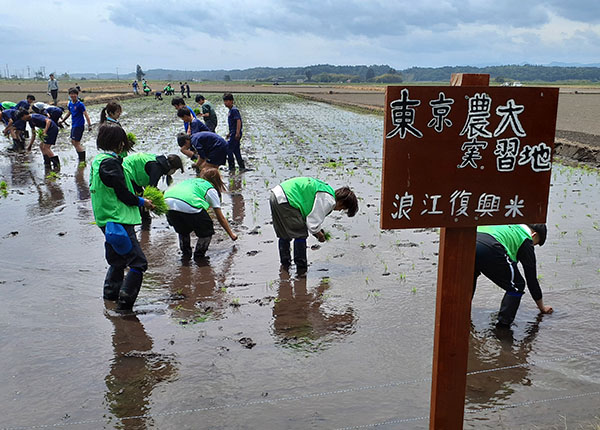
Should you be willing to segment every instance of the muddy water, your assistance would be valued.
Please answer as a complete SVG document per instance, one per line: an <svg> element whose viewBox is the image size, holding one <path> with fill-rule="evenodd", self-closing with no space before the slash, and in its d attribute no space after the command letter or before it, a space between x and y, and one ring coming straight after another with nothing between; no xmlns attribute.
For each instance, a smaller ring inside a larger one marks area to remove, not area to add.
<svg viewBox="0 0 600 430"><path fill-rule="evenodd" d="M242 152L254 171L230 176L223 172L230 192L224 196L224 211L240 238L234 245L218 225L205 264L181 264L175 233L162 218L154 218L151 231L138 234L150 265L133 316L116 316L100 296L106 267L101 233L93 222L87 185L89 168L79 169L66 132L61 132L56 151L63 163L59 178L45 178L40 155L0 156L0 179L8 183L8 195L0 200L0 321L2 369L0 376L0 428L56 425L74 428L169 429L334 429L379 424L377 428L427 429L439 233L435 230L382 231L378 230L382 125L381 117L354 113L286 96L247 95L237 101L246 121ZM495 333L493 325L502 290L481 279L473 306L465 428L565 428L597 422L600 388L597 320L600 271L600 204L596 196L600 178L596 173L556 165L550 199L548 244L538 250L539 273L547 304L554 306L555 314L539 317L533 302L526 294L511 333ZM316 175L335 186L350 185L360 197L360 212L353 218L332 214L324 225L334 238L322 245L309 238L309 272L306 278L280 272L268 205L268 189L287 177L298 175ZM183 128L168 101L138 100L124 102L123 126L138 135L139 149L159 153L177 152L174 135ZM225 134L225 110L215 95L210 95L219 114L218 132ZM84 136L90 160L94 155L93 133ZM89 108L93 122L99 118L99 108ZM193 176L188 169L175 180Z"/></svg>

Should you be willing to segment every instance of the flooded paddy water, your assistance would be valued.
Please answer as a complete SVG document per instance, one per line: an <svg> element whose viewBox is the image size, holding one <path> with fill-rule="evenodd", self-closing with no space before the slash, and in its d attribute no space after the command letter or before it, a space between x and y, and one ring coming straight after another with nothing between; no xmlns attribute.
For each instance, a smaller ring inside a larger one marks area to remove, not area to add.
<svg viewBox="0 0 600 430"><path fill-rule="evenodd" d="M357 113L284 95L253 94L236 98L245 122L242 153L253 171L234 175L222 171L228 189L222 209L240 238L234 244L218 225L205 264L181 264L176 235L163 218L153 218L151 231L139 231L139 239L150 264L132 316L117 316L101 298L106 265L101 231L94 225L88 187L89 167L79 168L66 131L61 132L56 151L63 166L58 178L46 177L39 149L28 155L0 155L0 179L7 182L7 195L0 198L0 321L2 369L0 376L0 428L163 429L340 429L372 427L387 429L428 429L439 232L435 229L380 231L379 220L382 117ZM539 274L546 304L554 306L554 314L539 316L533 300L526 294L511 332L495 332L494 324L503 291L481 277L473 303L465 424L467 429L598 428L600 412L600 332L598 328L600 265L600 202L597 197L600 177L596 171L555 165L553 170L546 246L537 250ZM335 187L349 185L360 198L360 210L353 219L337 213L327 217L324 226L333 239L320 245L312 236L308 241L309 270L306 279L280 272L275 234L270 223L269 189L288 177L302 175L319 177ZM123 102L123 128L138 135L138 150L157 153L179 153L174 135L183 128L168 100L138 99ZM216 132L225 135L226 112L217 95L209 94L221 121ZM83 140L90 161L95 154L95 132L86 133ZM100 105L88 107L93 122L98 122ZM187 168L175 181L194 176Z"/></svg>

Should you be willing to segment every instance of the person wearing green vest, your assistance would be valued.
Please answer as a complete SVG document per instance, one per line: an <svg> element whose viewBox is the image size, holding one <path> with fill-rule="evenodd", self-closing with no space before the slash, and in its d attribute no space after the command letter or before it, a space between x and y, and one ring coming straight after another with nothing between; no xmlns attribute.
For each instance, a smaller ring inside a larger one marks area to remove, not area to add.
<svg viewBox="0 0 600 430"><path fill-rule="evenodd" d="M296 177L285 181L271 189L270 204L274 229L276 234L279 239L278 243L280 260L283 269L287 271L291 264L290 242L294 238L294 261L296 265L297 274L301 276L306 273L308 265L306 253L306 240L309 233L313 235L322 243L326 240L324 232L321 228L324 219L334 210L347 210L348 217L353 217L358 210L358 203L355 194L347 187L343 187L336 190L326 183L317 179L308 177Z"/></svg>
<svg viewBox="0 0 600 430"><path fill-rule="evenodd" d="M166 156L147 153L136 153L123 158L123 165L127 178L131 180L136 191L143 191L143 188L150 186L157 187L160 179L164 176L168 185L172 184L172 175L178 170L184 172L181 158L175 154L170 154Z"/></svg>
<svg viewBox="0 0 600 430"><path fill-rule="evenodd" d="M141 196L144 192L144 188L148 186L157 187L160 178L164 176L168 185L172 184L172 175L179 169L184 172L181 159L178 155L172 154L167 156L144 153L136 153L123 158L123 166L126 177L130 180L137 195ZM143 230L150 230L151 217L149 212L141 207L142 227Z"/></svg>
<svg viewBox="0 0 600 430"><path fill-rule="evenodd" d="M0 103L0 111L6 110L8 109L12 109L16 107L17 103L9 101L4 101Z"/></svg>
<svg viewBox="0 0 600 430"><path fill-rule="evenodd" d="M136 196L130 181L126 180L121 158L117 155L127 143L126 133L118 124L106 123L100 126L97 138L97 148L103 151L94 158L90 172L90 191L95 222L105 235L105 254L109 267L105 278L103 294L104 299L117 301L117 311L126 312L131 311L142 284L143 274L147 268L147 261L135 234L134 225L141 223L139 207L154 208L153 203L149 200ZM124 273L126 266L130 270L125 278Z"/></svg>
<svg viewBox="0 0 600 430"><path fill-rule="evenodd" d="M541 289L537 278L536 267L535 245L541 246L546 242L547 228L545 224L525 224L521 225L510 225L478 226L477 231L475 269L473 289L474 295L478 276L482 274L506 291L499 310L497 326L502 327L510 327L516 315L526 283L532 297L541 313L546 314L553 312L553 308L544 305ZM518 268L519 261L523 265L525 280Z"/></svg>
<svg viewBox="0 0 600 430"><path fill-rule="evenodd" d="M204 258L214 232L213 222L207 211L211 206L220 224L232 240L237 240L237 236L231 229L227 220L222 212L220 197L225 188L218 169L212 168L206 168L201 173L202 178L194 178L182 181L168 188L164 194L165 202L169 208L166 219L179 235L179 244L183 259L187 260L192 257L190 234L193 230L198 239L193 254L194 261Z"/></svg>

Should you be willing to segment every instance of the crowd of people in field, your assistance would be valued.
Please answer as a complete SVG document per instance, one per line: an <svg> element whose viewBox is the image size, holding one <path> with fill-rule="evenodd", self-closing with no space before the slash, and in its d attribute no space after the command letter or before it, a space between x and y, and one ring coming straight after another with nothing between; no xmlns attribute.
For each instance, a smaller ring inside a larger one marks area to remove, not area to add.
<svg viewBox="0 0 600 430"><path fill-rule="evenodd" d="M215 109L202 95L195 95L198 114L184 100L191 99L189 84L180 83L181 96L170 100L177 117L183 121L183 131L175 137L181 154L191 160L197 173L196 177L173 183L172 174L184 171L181 157L177 154L159 155L136 151L134 139L126 133L119 121L122 111L120 103L110 101L101 112L96 141L97 149L101 151L92 161L90 172L90 190L95 222L105 235L105 255L109 265L103 288L103 299L117 301L117 311L130 312L140 290L148 262L136 236L135 225L149 226L149 212L159 204L165 203L167 220L177 233L182 259L199 261L205 258L215 230L209 208L232 241L239 239L221 210L221 198L226 189L219 169L225 165L230 174L241 174L252 170L247 167L241 153L241 141L243 134L243 119L231 93L225 93L221 99L228 110L226 137L214 133L219 121ZM347 185L335 189L328 183L312 177L296 177L285 180L270 190L270 206L273 226L277 237L281 269L287 272L294 263L297 276L305 276L308 269L306 240L310 234L322 243L327 239L322 226L325 218L334 211L345 211L350 218L358 212L358 199ZM541 313L552 313L552 308L544 304L536 272L535 245L544 245L547 233L545 224L503 226L484 226L478 228L473 293L479 275L483 274L506 291L499 310L498 325L510 326L514 320L526 284ZM40 148L46 169L60 170L60 160L53 150L60 129L68 125L67 120L71 118L70 138L82 167L86 164L86 152L81 143L86 124L91 131L92 124L77 87L68 89L69 99L66 111L57 106L58 84L51 74L47 92L52 96L53 105L37 102L33 94L18 102L1 102L0 118L5 124L4 134L13 140L9 152L31 151L37 136L40 140ZM163 176L169 186L160 198L145 193L145 189L157 186ZM144 79L141 90L147 95L152 91ZM174 95L170 82L164 89L165 95ZM521 276L517 265L519 261L524 266L525 278ZM27 146L27 123L32 131ZM140 94L135 80L132 85L135 94ZM192 246L191 232L197 236L196 244ZM161 91L154 95L162 100Z"/></svg>

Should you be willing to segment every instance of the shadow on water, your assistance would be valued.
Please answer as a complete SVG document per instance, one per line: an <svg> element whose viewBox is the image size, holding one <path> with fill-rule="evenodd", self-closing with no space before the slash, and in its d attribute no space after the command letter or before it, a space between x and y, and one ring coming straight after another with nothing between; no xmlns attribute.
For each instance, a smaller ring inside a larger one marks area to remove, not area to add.
<svg viewBox="0 0 600 430"><path fill-rule="evenodd" d="M474 372L506 367L515 366L505 370L468 375L466 398L468 404L475 405L482 405L486 404L499 405L508 400L515 391L514 385L530 386L532 382L529 377L528 358L533 349L535 339L539 331L539 326L543 316L538 315L536 320L529 323L525 329L524 337L520 340L516 338L512 329L494 327L478 332L472 328L470 339L470 349L468 367L469 372Z"/></svg>
<svg viewBox="0 0 600 430"><path fill-rule="evenodd" d="M322 278L314 291L307 291L307 277L292 278L286 270L280 272L278 295L273 307L273 334L280 344L289 348L315 352L325 349L335 340L343 338L353 333L356 319L353 308L348 306L342 311L326 307L326 292L330 287L330 278Z"/></svg>
<svg viewBox="0 0 600 430"><path fill-rule="evenodd" d="M133 418L127 417L138 417L151 412L150 401L152 392L159 384L174 380L177 375L177 364L174 358L170 356L153 352L153 341L147 333L136 315L114 315L110 309L105 312L107 318L114 326L112 341L114 356L110 366L110 372L105 378L106 388L105 401L110 412L121 421L113 424L115 428L130 430L150 428L154 425L152 418L147 417Z"/></svg>

